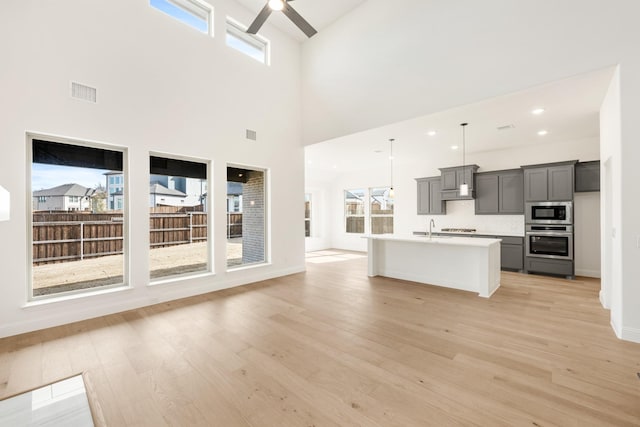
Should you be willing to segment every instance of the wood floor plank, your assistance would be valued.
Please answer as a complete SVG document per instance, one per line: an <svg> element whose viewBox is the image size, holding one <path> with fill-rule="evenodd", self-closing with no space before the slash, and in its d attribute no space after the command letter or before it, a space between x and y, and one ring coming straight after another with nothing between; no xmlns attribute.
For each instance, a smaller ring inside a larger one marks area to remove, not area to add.
<svg viewBox="0 0 640 427"><path fill-rule="evenodd" d="M100 425L131 426L189 425L242 427L267 426L510 426L640 426L640 344L619 341L610 328L608 311L599 306L599 280L583 278L575 280L502 272L500 289L488 300L467 292L366 275L366 259L345 254L325 263L310 263L306 272L0 340L0 399L82 371L90 385L89 399L100 405Z"/></svg>

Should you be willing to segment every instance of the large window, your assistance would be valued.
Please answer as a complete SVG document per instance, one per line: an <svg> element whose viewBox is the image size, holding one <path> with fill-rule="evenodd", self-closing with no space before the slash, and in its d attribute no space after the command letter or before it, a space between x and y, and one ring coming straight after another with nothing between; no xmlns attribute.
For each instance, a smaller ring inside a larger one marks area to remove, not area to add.
<svg viewBox="0 0 640 427"><path fill-rule="evenodd" d="M126 250L126 217L124 210L126 202L126 172L124 168L124 151L52 138L29 136L31 147L32 224L29 239L32 244L30 294L32 298L44 297L122 285L125 281L124 255ZM120 178L117 190L109 184L115 175Z"/></svg>
<svg viewBox="0 0 640 427"><path fill-rule="evenodd" d="M267 210L266 203L266 171L258 169L236 166L228 166L227 174L227 267L236 267L267 262L266 245Z"/></svg>
<svg viewBox="0 0 640 427"><path fill-rule="evenodd" d="M212 7L206 2L198 0L150 0L150 5L155 8L192 27L204 33L213 35L212 26Z"/></svg>
<svg viewBox="0 0 640 427"><path fill-rule="evenodd" d="M151 155L150 160L149 200L150 222L150 275L152 279L159 279L209 271L208 217L207 206L207 163L197 162Z"/></svg>
<svg viewBox="0 0 640 427"><path fill-rule="evenodd" d="M344 199L345 205L345 231L348 233L364 233L365 229L365 210L364 212L366 196L366 190L362 189L354 189L352 190L346 190Z"/></svg>
<svg viewBox="0 0 640 427"><path fill-rule="evenodd" d="M394 229L393 224L394 203L390 188L386 187L387 188L370 188L370 214L371 234L392 234Z"/></svg>
<svg viewBox="0 0 640 427"><path fill-rule="evenodd" d="M247 28L231 18L227 17L226 38L226 42L227 46L231 47L260 62L265 64L269 64L269 42L264 38L260 36L246 33Z"/></svg>
<svg viewBox="0 0 640 427"><path fill-rule="evenodd" d="M308 194L305 194L305 237L310 237L311 235L311 194L306 193Z"/></svg>

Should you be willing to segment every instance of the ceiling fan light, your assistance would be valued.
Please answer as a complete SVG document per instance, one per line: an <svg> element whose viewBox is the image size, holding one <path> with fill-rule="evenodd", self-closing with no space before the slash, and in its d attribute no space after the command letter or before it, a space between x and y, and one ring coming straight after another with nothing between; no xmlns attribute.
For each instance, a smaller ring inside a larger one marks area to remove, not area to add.
<svg viewBox="0 0 640 427"><path fill-rule="evenodd" d="M282 11L284 7L284 1L282 0L269 0L268 4L272 11Z"/></svg>

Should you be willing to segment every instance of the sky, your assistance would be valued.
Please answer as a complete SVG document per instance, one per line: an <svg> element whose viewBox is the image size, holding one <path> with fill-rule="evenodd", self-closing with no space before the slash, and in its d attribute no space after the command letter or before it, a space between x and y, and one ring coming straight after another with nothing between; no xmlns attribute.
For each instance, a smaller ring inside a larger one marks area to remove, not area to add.
<svg viewBox="0 0 640 427"><path fill-rule="evenodd" d="M204 20L199 18L172 4L167 0L150 0L150 4L154 7L187 24L205 33L208 31L208 23Z"/></svg>
<svg viewBox="0 0 640 427"><path fill-rule="evenodd" d="M89 188L94 188L100 184L106 187L106 177L103 175L107 170L85 168L33 163L32 166L32 191L51 188L61 185L74 183Z"/></svg>

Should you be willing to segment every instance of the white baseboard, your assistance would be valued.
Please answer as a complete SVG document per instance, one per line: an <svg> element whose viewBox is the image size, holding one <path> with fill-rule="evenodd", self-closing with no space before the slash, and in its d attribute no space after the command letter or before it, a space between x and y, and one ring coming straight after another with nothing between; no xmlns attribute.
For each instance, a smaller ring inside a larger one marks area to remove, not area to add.
<svg viewBox="0 0 640 427"><path fill-rule="evenodd" d="M579 269L575 269L575 275L577 276L581 276L595 278L601 278L601 274L600 270Z"/></svg>
<svg viewBox="0 0 640 427"><path fill-rule="evenodd" d="M622 340L638 343L640 343L640 329L634 328L624 327L622 328L621 339L624 339Z"/></svg>
<svg viewBox="0 0 640 427"><path fill-rule="evenodd" d="M30 312L29 320L6 323L0 326L0 338L26 333L131 310L161 303L204 294L293 274L304 272L307 268L303 265L276 270L264 271L256 267L255 272L247 273L234 277L233 273L226 273L224 280L212 281L206 280L191 284L182 284L154 285L138 289L128 288L110 294L49 303L22 309ZM127 297L121 297L123 292Z"/></svg>
<svg viewBox="0 0 640 427"><path fill-rule="evenodd" d="M622 334L621 330L618 326L613 318L613 316L610 320L610 324L617 338L622 339Z"/></svg>
<svg viewBox="0 0 640 427"><path fill-rule="evenodd" d="M611 307L607 306L604 296L604 291L602 290L600 290L599 295L599 300L603 308L610 310L610 308Z"/></svg>

